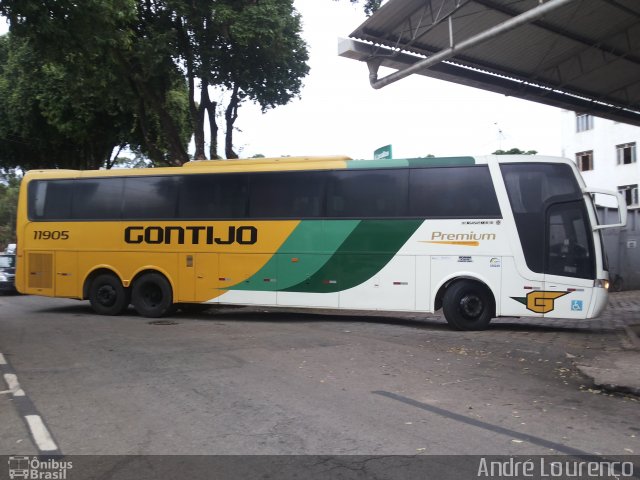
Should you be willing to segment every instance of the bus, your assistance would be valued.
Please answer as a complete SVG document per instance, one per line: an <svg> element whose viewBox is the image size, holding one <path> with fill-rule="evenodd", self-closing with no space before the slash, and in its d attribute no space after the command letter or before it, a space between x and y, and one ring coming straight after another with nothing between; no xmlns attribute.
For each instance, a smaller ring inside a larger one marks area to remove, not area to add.
<svg viewBox="0 0 640 480"><path fill-rule="evenodd" d="M119 315L132 305L140 316L157 318L183 307L222 304L435 313L440 308L452 329L482 330L496 317L592 318L598 316L608 303L608 272L600 229L624 226L627 210L618 193L587 189L574 163L566 159L537 156L487 156L378 160L352 160L347 157L296 157L218 161L191 161L181 167L91 171L49 170L27 171L19 195L16 287L21 293L88 300L96 314ZM593 200L595 193L614 196L619 213L616 224L599 225Z"/></svg>

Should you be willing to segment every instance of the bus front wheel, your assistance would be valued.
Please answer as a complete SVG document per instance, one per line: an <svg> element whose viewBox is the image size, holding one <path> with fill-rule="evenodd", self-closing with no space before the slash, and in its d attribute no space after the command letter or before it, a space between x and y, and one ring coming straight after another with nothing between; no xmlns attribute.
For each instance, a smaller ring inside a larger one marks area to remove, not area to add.
<svg viewBox="0 0 640 480"><path fill-rule="evenodd" d="M139 314L145 317L155 318L164 316L171 311L173 301L173 297L171 285L163 275L156 273L145 273L133 283L132 292L132 302L134 307Z"/></svg>
<svg viewBox="0 0 640 480"><path fill-rule="evenodd" d="M120 281L115 275L109 274L99 274L91 283L89 291L89 300L92 307L95 312L101 315L119 315L126 309L130 301L129 291L125 289Z"/></svg>
<svg viewBox="0 0 640 480"><path fill-rule="evenodd" d="M443 302L443 310L446 321L453 328L457 330L483 330L487 328L492 318L494 310L493 305L493 299L487 288L483 285L477 282L465 280L461 280L456 282L447 289L444 295Z"/></svg>

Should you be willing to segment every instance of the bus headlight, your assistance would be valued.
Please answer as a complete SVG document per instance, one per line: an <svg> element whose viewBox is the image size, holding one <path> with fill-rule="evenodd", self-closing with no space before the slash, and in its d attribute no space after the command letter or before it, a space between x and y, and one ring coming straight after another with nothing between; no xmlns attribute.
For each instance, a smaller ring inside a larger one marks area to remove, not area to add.
<svg viewBox="0 0 640 480"><path fill-rule="evenodd" d="M598 288L603 288L608 290L609 288L609 280L605 279L597 279L594 286Z"/></svg>
<svg viewBox="0 0 640 480"><path fill-rule="evenodd" d="M0 274L0 282L6 282L8 281L8 277L6 275L2 274Z"/></svg>

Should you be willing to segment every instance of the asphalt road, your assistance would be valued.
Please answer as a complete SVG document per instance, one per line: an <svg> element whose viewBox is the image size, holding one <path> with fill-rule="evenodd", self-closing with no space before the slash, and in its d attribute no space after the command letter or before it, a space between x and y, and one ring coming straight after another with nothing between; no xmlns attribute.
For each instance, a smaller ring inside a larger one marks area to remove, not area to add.
<svg viewBox="0 0 640 480"><path fill-rule="evenodd" d="M504 319L485 332L452 332L439 316L330 315L242 308L213 309L201 315L180 314L158 325L131 312L121 317L94 316L86 302L25 296L0 296L0 353L25 396L17 397L14 391L0 394L0 455L39 453L36 436L31 435L24 418L28 411L39 416L59 454L339 454L362 455L479 454L575 454L626 455L640 453L640 406L636 398L607 394L591 389L572 363L574 358L617 346L619 335L598 321L575 324Z"/></svg>

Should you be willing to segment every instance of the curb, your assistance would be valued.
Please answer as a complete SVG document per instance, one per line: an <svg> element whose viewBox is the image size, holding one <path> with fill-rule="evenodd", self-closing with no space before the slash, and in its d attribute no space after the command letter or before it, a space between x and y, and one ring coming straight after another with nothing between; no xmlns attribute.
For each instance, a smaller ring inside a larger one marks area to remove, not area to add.
<svg viewBox="0 0 640 480"><path fill-rule="evenodd" d="M640 396L640 355L638 351L634 350L618 352L602 355L594 358L583 364L576 364L577 369L584 375L593 381L594 386L606 391Z"/></svg>

